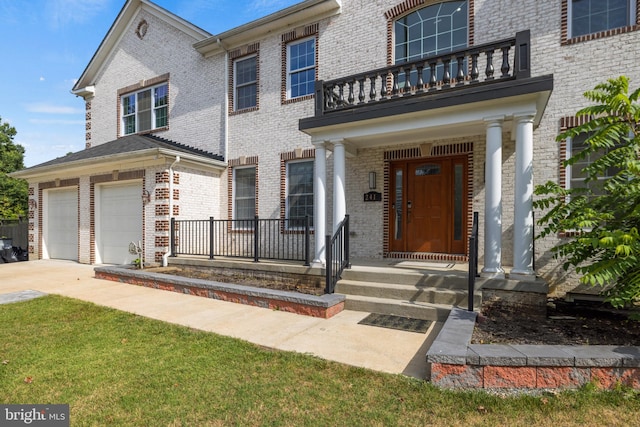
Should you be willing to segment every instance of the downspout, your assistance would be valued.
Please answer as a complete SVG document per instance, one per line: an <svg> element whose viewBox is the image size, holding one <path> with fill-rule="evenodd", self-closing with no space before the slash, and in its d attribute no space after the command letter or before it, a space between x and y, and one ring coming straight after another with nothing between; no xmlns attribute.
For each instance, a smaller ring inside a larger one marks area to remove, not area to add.
<svg viewBox="0 0 640 427"><path fill-rule="evenodd" d="M224 70L224 103L223 107L224 111L223 135L224 149L224 161L228 161L228 155L229 151L228 146L228 126L229 96L229 51L225 47L222 42L220 38L217 38L217 44L225 51Z"/></svg>
<svg viewBox="0 0 640 427"><path fill-rule="evenodd" d="M174 162L170 165L169 170L169 224L171 224L171 221L173 209L173 169L176 164L180 161L180 156L176 156ZM162 257L162 266L165 267L168 265L168 258L171 254L171 248L172 246L170 241L169 244L169 249ZM171 232L169 232L169 238L171 238Z"/></svg>

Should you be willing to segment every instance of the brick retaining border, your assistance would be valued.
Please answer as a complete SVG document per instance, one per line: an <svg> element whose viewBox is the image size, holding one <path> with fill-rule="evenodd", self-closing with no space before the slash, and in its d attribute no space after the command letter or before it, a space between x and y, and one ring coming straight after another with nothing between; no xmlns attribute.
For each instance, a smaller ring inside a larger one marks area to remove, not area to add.
<svg viewBox="0 0 640 427"><path fill-rule="evenodd" d="M283 311L327 319L341 312L344 308L345 296L336 294L318 296L240 285L197 279L186 278L136 270L126 266L120 267L98 267L94 269L96 278L131 284L203 297Z"/></svg>
<svg viewBox="0 0 640 427"><path fill-rule="evenodd" d="M523 389L560 389L577 388L591 382L598 384L601 388L611 389L619 385L640 389L640 346L571 346L549 345L502 345L470 344L477 313L454 308L427 354L427 361L431 366L431 383L446 388Z"/></svg>

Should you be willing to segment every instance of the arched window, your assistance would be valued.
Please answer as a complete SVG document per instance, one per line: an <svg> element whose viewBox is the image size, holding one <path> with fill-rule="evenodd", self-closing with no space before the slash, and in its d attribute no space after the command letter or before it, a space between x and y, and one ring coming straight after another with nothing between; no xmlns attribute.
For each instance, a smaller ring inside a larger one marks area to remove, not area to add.
<svg viewBox="0 0 640 427"><path fill-rule="evenodd" d="M451 1L434 4L415 11L396 20L394 24L395 46L395 63L398 64L415 60L426 57L438 55L467 47L468 41L468 1Z"/></svg>

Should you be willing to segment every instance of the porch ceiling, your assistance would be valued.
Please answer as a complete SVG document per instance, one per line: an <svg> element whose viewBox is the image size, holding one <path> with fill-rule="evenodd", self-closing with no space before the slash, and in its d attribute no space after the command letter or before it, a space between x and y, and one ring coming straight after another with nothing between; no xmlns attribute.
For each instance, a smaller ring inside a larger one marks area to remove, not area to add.
<svg viewBox="0 0 640 427"><path fill-rule="evenodd" d="M538 126L552 90L553 84L553 76L544 76L517 82L495 83L470 90L454 91L416 98L404 99L400 98L370 107L365 106L301 120L299 129L312 137L313 142L344 140L354 149L396 145L446 138L453 138L483 134L486 130L486 119L501 118L505 121L504 129L509 130L515 116L527 114L534 115L534 126Z"/></svg>

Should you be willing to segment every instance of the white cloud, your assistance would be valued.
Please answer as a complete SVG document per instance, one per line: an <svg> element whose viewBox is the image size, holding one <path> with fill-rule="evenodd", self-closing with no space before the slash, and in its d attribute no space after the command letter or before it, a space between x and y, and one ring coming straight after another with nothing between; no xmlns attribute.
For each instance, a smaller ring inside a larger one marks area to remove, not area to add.
<svg viewBox="0 0 640 427"><path fill-rule="evenodd" d="M45 81L45 77L41 76L39 79L39 81Z"/></svg>
<svg viewBox="0 0 640 427"><path fill-rule="evenodd" d="M75 23L83 23L98 15L107 8L111 0L49 0L45 12L49 19L52 26L56 28Z"/></svg>
<svg viewBox="0 0 640 427"><path fill-rule="evenodd" d="M84 111L82 109L60 105L56 105L45 103L37 103L33 104L28 104L25 106L27 111L33 113L56 114L70 115L75 114L80 114Z"/></svg>
<svg viewBox="0 0 640 427"><path fill-rule="evenodd" d="M54 151L67 153L77 151L77 147L74 145L54 145L50 148L54 150Z"/></svg>
<svg viewBox="0 0 640 427"><path fill-rule="evenodd" d="M84 125L86 121L82 120L74 120L52 119L28 119L29 123L41 125L41 124L48 125Z"/></svg>

